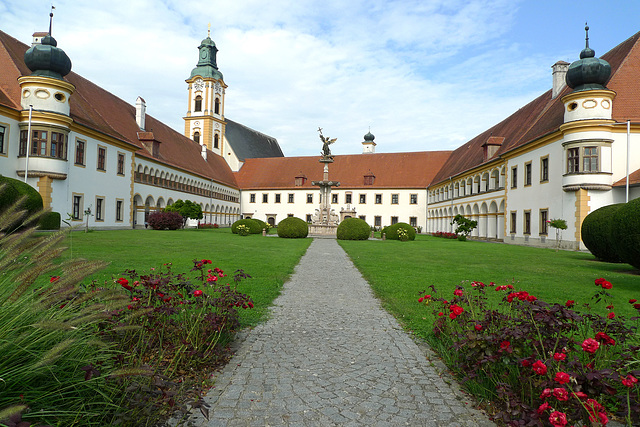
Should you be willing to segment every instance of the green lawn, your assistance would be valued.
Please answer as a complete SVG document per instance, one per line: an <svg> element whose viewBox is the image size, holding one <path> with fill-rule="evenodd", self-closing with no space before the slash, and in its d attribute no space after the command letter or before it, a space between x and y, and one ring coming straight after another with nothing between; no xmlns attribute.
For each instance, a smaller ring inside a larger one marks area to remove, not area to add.
<svg viewBox="0 0 640 427"><path fill-rule="evenodd" d="M599 262L589 253L537 248L502 244L469 241L465 242L419 235L414 242L384 241L339 241L387 309L391 311L407 328L425 338L430 332L431 311L417 302L418 293L433 285L448 298L456 285L464 281L481 281L487 284L492 281L499 285L512 283L517 289L526 291L549 303L558 302L563 304L569 299L575 300L577 305L589 302L596 289L594 278L603 277L613 283L612 293L615 314L629 316L637 315L628 302L631 297L640 300L640 273L628 264L615 264ZM604 305L594 306L598 313L607 314ZM502 297L503 293L493 292Z"/></svg>
<svg viewBox="0 0 640 427"><path fill-rule="evenodd" d="M312 239L283 239L258 235L251 235L244 237L232 234L229 228L224 229L160 231L150 230L124 230L80 232L73 232L66 240L67 250L63 255L63 259L74 258L99 259L111 263L108 267L89 278L102 282L123 276L126 269L134 269L140 273L149 272L151 268L161 268L166 263L172 263L174 273L188 273L193 266L193 259L212 259L211 268L216 267L220 268L228 275L227 279L231 284L233 274L237 269L242 269L253 278L242 281L238 289L252 298L255 304L254 310L242 310L242 319L244 326L253 325L265 318L269 305L278 294L282 285L310 244Z"/></svg>

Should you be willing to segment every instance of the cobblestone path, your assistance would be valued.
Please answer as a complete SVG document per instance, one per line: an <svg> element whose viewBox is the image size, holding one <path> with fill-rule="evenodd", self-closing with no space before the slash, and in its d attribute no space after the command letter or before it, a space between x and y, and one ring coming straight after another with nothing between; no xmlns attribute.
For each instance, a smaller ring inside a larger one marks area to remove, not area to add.
<svg viewBox="0 0 640 427"><path fill-rule="evenodd" d="M444 381L428 359L392 316L385 312L365 281L336 241L332 239L315 239L275 303L270 320L248 332L232 360L217 377L215 386L205 399L211 406L208 422L199 413L188 422L194 426L412 426L495 426L481 413L473 409L464 395Z"/></svg>

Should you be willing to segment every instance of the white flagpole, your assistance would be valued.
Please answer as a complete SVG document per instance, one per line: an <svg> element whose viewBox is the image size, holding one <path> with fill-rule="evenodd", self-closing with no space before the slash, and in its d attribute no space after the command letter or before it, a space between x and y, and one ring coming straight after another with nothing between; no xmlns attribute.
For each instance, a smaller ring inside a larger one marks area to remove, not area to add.
<svg viewBox="0 0 640 427"><path fill-rule="evenodd" d="M626 201L628 204L629 200L629 180L630 158L630 120L628 120L627 123L627 154L626 175Z"/></svg>
<svg viewBox="0 0 640 427"><path fill-rule="evenodd" d="M26 154L25 173L24 182L27 183L28 173L28 167L29 157L31 137L31 130L32 116L33 106L29 104L29 113L28 130L27 141Z"/></svg>

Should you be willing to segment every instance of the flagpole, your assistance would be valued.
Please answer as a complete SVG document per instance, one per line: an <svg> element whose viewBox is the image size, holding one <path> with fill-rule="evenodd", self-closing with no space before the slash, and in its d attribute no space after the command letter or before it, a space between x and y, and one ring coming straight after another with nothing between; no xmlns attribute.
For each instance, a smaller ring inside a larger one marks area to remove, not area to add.
<svg viewBox="0 0 640 427"><path fill-rule="evenodd" d="M30 153L31 132L32 116L33 106L29 104L29 110L28 131L27 139L26 156L25 171L24 182L27 183L28 173L29 151Z"/></svg>
<svg viewBox="0 0 640 427"><path fill-rule="evenodd" d="M627 123L627 154L626 175L626 203L630 202L629 201L629 180L630 158L630 120L628 120Z"/></svg>

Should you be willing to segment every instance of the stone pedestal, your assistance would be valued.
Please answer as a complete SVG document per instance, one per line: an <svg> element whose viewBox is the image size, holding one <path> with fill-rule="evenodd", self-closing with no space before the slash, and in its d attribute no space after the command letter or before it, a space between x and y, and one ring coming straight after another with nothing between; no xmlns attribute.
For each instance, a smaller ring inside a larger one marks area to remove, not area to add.
<svg viewBox="0 0 640 427"><path fill-rule="evenodd" d="M312 218L312 222L309 226L309 234L335 235L340 218L331 208L331 188L340 186L340 182L334 181L330 181L328 177L328 165L334 161L330 158L323 158L319 161L324 164L323 177L323 181L313 181L311 185L319 186L321 195L320 199L321 203Z"/></svg>

